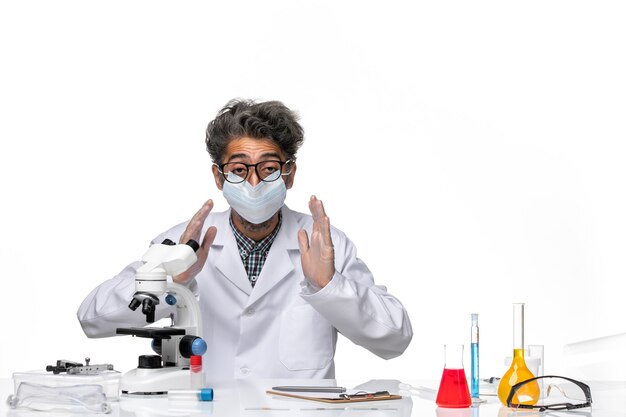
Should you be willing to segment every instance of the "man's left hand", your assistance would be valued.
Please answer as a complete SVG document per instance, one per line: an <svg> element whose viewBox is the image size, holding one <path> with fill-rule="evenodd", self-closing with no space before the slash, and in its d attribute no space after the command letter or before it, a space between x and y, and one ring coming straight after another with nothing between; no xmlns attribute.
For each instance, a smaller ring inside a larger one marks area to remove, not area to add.
<svg viewBox="0 0 626 417"><path fill-rule="evenodd" d="M313 226L310 241L307 232L301 228L298 232L298 240L300 249L303 272L306 278L312 283L322 288L326 286L332 278L335 272L334 249L330 231L330 222L328 216L326 215L322 201L312 196L309 202L309 206L313 219Z"/></svg>

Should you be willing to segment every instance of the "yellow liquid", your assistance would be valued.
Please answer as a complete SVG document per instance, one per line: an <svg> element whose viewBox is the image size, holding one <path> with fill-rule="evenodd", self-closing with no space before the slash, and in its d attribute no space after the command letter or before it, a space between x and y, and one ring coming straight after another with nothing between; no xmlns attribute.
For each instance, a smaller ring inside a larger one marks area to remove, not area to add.
<svg viewBox="0 0 626 417"><path fill-rule="evenodd" d="M506 406L508 397L512 386L518 383L535 377L527 367L524 360L524 349L514 349L514 354L511 366L501 379L498 389L498 396L501 402ZM517 404L535 405L540 397L540 390L538 382L534 381L519 389L513 399Z"/></svg>

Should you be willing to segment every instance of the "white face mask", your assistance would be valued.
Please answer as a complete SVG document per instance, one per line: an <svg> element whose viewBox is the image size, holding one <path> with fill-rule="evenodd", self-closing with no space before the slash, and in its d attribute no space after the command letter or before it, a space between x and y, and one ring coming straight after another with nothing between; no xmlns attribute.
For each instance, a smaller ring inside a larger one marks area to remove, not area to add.
<svg viewBox="0 0 626 417"><path fill-rule="evenodd" d="M234 184L225 180L223 186L223 194L229 205L240 215L246 220L253 224L259 224L270 219L283 206L287 188L281 176L277 180L270 182L260 181L256 186L252 186L248 181ZM236 175L231 172L228 174L229 178L238 179Z"/></svg>

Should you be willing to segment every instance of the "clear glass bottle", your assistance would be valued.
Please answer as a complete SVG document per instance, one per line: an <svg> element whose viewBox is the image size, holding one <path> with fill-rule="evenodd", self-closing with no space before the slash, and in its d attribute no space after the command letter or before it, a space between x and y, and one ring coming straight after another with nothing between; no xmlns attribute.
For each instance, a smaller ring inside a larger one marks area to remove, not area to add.
<svg viewBox="0 0 626 417"><path fill-rule="evenodd" d="M202 355L192 355L190 358L190 389L199 389L204 387L204 375L202 367Z"/></svg>
<svg viewBox="0 0 626 417"><path fill-rule="evenodd" d="M527 366L524 359L524 303L513 303L513 356L511 366L502 377L498 387L498 396L501 402L506 406L508 396L512 386L520 382L533 378L534 376ZM516 397L520 404L534 405L539 400L540 394L539 384L535 381L527 384L527 387L517 392Z"/></svg>

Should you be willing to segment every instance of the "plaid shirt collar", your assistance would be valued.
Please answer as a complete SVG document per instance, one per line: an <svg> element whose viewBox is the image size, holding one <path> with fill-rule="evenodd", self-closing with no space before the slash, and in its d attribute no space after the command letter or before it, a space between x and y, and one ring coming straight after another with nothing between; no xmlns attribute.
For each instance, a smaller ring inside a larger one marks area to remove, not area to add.
<svg viewBox="0 0 626 417"><path fill-rule="evenodd" d="M272 233L260 241L257 242L241 233L234 225L232 221L232 216L229 216L229 222L237 243L240 254L245 253L249 254L254 251L259 251L263 254L269 251L269 249L274 241L280 229L282 222L282 213L279 212L279 221L276 227Z"/></svg>

